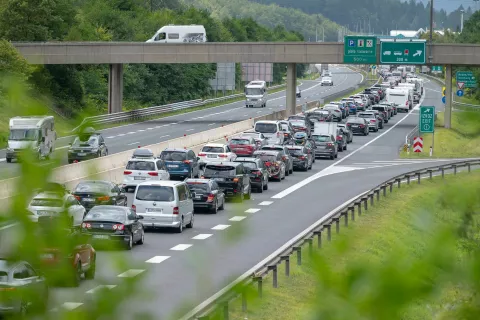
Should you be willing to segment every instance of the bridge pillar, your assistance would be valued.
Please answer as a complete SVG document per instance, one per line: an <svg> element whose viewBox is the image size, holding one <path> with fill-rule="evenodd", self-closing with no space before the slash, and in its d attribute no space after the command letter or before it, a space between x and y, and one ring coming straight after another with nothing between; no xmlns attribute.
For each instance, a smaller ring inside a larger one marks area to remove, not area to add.
<svg viewBox="0 0 480 320"><path fill-rule="evenodd" d="M296 107L296 84L297 80L296 73L296 63L289 63L287 64L286 87L286 109L287 117L296 113L295 111Z"/></svg>
<svg viewBox="0 0 480 320"><path fill-rule="evenodd" d="M444 127L447 128L451 128L452 103L452 65L446 65L445 89L445 100L446 98L444 117Z"/></svg>
<svg viewBox="0 0 480 320"><path fill-rule="evenodd" d="M108 92L108 110L109 114L113 113L122 112L123 92L123 64L110 64L109 67Z"/></svg>

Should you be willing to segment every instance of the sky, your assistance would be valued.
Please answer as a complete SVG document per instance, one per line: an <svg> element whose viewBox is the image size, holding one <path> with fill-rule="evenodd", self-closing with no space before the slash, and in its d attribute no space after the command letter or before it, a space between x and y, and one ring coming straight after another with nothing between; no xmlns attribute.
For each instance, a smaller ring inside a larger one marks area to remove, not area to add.
<svg viewBox="0 0 480 320"><path fill-rule="evenodd" d="M447 11L448 13L455 10L462 4L464 8L468 8L470 6L474 11L477 4L477 9L480 9L480 2L476 2L473 0L433 0L434 8L439 9L443 9ZM424 3L425 4L429 3L429 0L417 0Z"/></svg>

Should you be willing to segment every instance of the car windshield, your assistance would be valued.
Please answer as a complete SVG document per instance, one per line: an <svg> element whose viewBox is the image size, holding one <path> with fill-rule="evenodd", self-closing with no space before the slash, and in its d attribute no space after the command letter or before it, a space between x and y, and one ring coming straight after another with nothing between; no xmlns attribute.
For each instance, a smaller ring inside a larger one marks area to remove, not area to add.
<svg viewBox="0 0 480 320"><path fill-rule="evenodd" d="M9 140L20 141L36 141L38 137L38 130L36 129L11 129L10 131Z"/></svg>
<svg viewBox="0 0 480 320"><path fill-rule="evenodd" d="M251 169L257 169L257 164L254 162L238 161L239 162L243 163L243 166Z"/></svg>
<svg viewBox="0 0 480 320"><path fill-rule="evenodd" d="M245 93L245 94L249 96L258 95L263 95L263 89L261 88L246 88Z"/></svg>
<svg viewBox="0 0 480 320"><path fill-rule="evenodd" d="M271 123L256 123L255 126L255 131L262 133L276 133L277 131L277 124Z"/></svg>
<svg viewBox="0 0 480 320"><path fill-rule="evenodd" d="M188 187L190 191L195 191L208 192L210 191L209 184L204 182L195 182L191 181L193 182L187 182L187 187Z"/></svg>
<svg viewBox="0 0 480 320"><path fill-rule="evenodd" d="M186 152L176 151L162 151L160 158L161 159L165 161L182 161L186 160Z"/></svg>
<svg viewBox="0 0 480 320"><path fill-rule="evenodd" d="M121 222L125 222L126 218L126 211L122 208L97 206L92 208L87 214L83 220L96 221L106 221Z"/></svg>
<svg viewBox="0 0 480 320"><path fill-rule="evenodd" d="M78 137L77 136L72 144L72 146L85 146L90 147L97 146L98 144L98 137L96 136L92 136L86 139L81 139Z"/></svg>
<svg viewBox="0 0 480 320"><path fill-rule="evenodd" d="M8 282L8 273L4 271L0 271L0 283L4 283Z"/></svg>
<svg viewBox="0 0 480 320"><path fill-rule="evenodd" d="M230 144L235 145L248 145L250 144L250 140L248 139L232 139L230 142Z"/></svg>
<svg viewBox="0 0 480 320"><path fill-rule="evenodd" d="M63 200L59 199L40 198L36 198L32 200L30 204L31 206L42 207L63 207Z"/></svg>
<svg viewBox="0 0 480 320"><path fill-rule="evenodd" d="M75 189L74 193L96 193L109 194L111 190L111 185L107 183L103 182L80 182Z"/></svg>
<svg viewBox="0 0 480 320"><path fill-rule="evenodd" d="M167 202L174 201L174 193L173 188L169 186L151 185L145 186L147 185L141 185L137 187L136 200L146 201Z"/></svg>
<svg viewBox="0 0 480 320"><path fill-rule="evenodd" d="M314 140L316 142L323 142L330 141L330 137L326 135L312 135L312 140Z"/></svg>
<svg viewBox="0 0 480 320"><path fill-rule="evenodd" d="M224 148L222 147L206 146L205 145L202 149L202 152L215 153L224 153Z"/></svg>
<svg viewBox="0 0 480 320"><path fill-rule="evenodd" d="M231 176L237 175L236 174L236 168L233 166L225 166L211 165L207 165L205 169L204 176L207 177Z"/></svg>
<svg viewBox="0 0 480 320"><path fill-rule="evenodd" d="M149 171L155 171L155 166L154 162L146 161L129 161L126 167L127 170Z"/></svg>
<svg viewBox="0 0 480 320"><path fill-rule="evenodd" d="M304 126L305 124L306 123L302 120L290 120L290 122L292 125L293 126Z"/></svg>

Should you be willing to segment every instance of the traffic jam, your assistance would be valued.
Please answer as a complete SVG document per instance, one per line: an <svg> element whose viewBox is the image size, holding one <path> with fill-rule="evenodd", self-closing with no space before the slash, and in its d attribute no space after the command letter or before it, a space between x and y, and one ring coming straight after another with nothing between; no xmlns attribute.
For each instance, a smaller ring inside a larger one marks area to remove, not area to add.
<svg viewBox="0 0 480 320"><path fill-rule="evenodd" d="M410 111L424 93L422 80L416 77L414 71L408 72L405 68L391 69L387 67L380 70L384 81L362 91L336 101L329 102L321 107L277 121L257 121L252 129L228 138L224 143L206 143L197 154L189 148L168 148L156 155L150 149L140 147L134 150L124 169L122 183L99 180L84 180L68 191L63 184L51 183L37 191L27 207L28 216L38 227L35 232L42 232L48 240L39 258L32 262L19 262L13 265L0 259L0 293L2 297L17 293L15 288L32 286L28 279L36 278L35 287L39 294L34 297L10 297L0 306L11 313L23 313L32 308L45 308L48 298L48 287L56 284L78 287L81 281L95 279L97 250L113 245L115 249L133 250L134 246L145 244L145 232L154 229L169 229L181 234L185 228L193 228L197 212L215 214L225 209L229 201L243 202L249 200L253 193L267 193L270 183L279 183L297 171L309 171L317 160L324 159L333 160L346 150L356 135L367 135L378 132L400 111ZM91 128L70 147L85 144L92 148L92 157L104 156L109 150L101 134ZM72 151L68 161L77 161L81 155ZM68 271L66 275L55 272L61 268ZM129 202L127 193L133 194Z"/></svg>

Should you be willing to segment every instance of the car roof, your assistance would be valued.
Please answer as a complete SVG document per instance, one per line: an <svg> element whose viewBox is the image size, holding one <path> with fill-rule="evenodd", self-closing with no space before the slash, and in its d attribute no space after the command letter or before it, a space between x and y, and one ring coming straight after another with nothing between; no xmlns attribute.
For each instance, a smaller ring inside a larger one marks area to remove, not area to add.
<svg viewBox="0 0 480 320"><path fill-rule="evenodd" d="M237 166L241 164L239 163L231 162L225 161L227 162L219 162L221 163L215 162L207 162L206 165L209 166L207 165L222 166Z"/></svg>
<svg viewBox="0 0 480 320"><path fill-rule="evenodd" d="M48 192L41 192L34 197L34 199L55 199L62 200L67 194L60 194L57 192L50 192L46 191Z"/></svg>
<svg viewBox="0 0 480 320"><path fill-rule="evenodd" d="M264 150L263 148L268 147L282 148L283 150L284 145L278 144L268 144L263 146L262 145L262 150Z"/></svg>
<svg viewBox="0 0 480 320"><path fill-rule="evenodd" d="M260 123L275 124L277 124L278 121L266 120L262 120L255 122L255 124Z"/></svg>
<svg viewBox="0 0 480 320"><path fill-rule="evenodd" d="M190 151L190 149L174 148L167 148L165 149L161 152L168 151L182 152L186 152Z"/></svg>
<svg viewBox="0 0 480 320"><path fill-rule="evenodd" d="M254 152L254 154L265 155L276 155L280 152L279 151L273 150L258 150Z"/></svg>
<svg viewBox="0 0 480 320"><path fill-rule="evenodd" d="M255 162L259 160L258 158L250 157L237 157L234 162Z"/></svg>
<svg viewBox="0 0 480 320"><path fill-rule="evenodd" d="M169 186L171 187L182 184L184 182L182 181L163 180L158 181L147 181L139 183L138 186L153 186L157 185L158 186ZM137 189L138 191L138 188Z"/></svg>
<svg viewBox="0 0 480 320"><path fill-rule="evenodd" d="M231 138L230 139L230 140L237 139L250 139L253 137L247 136L238 135L236 136L235 136Z"/></svg>
<svg viewBox="0 0 480 320"><path fill-rule="evenodd" d="M205 147L225 147L225 144L213 143L208 143L203 146Z"/></svg>
<svg viewBox="0 0 480 320"><path fill-rule="evenodd" d="M190 178L185 180L186 183L190 182L201 183L207 184L212 181L211 180L211 179L194 178Z"/></svg>
<svg viewBox="0 0 480 320"><path fill-rule="evenodd" d="M131 208L122 206L109 205L96 205L91 209L96 208L95 210L101 209L103 208L107 208L105 209L111 208L123 210L126 212L128 208L129 209Z"/></svg>

